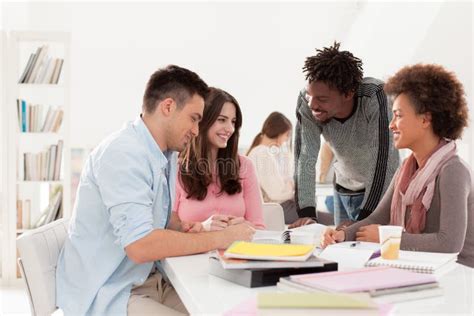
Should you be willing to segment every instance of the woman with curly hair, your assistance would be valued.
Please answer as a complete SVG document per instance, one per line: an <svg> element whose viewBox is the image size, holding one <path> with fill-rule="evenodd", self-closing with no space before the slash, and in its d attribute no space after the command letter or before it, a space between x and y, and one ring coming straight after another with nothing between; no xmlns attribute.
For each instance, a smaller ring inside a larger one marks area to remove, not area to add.
<svg viewBox="0 0 474 316"><path fill-rule="evenodd" d="M387 93L395 98L392 109L393 117L390 125L396 149L407 148L413 152L403 163L396 173L389 188L374 213L364 220L341 230L327 230L322 241L322 246L346 240L354 240L378 242L378 226L390 224L404 227L401 242L401 250L453 253L459 252L458 262L474 268L474 189L471 169L467 165L457 154L455 139L460 139L463 129L467 126L468 110L463 87L454 74L437 65L418 65L404 67L388 81L384 88Z"/></svg>
<svg viewBox="0 0 474 316"><path fill-rule="evenodd" d="M228 226L245 222L251 226L258 229L264 228L263 219L262 200L255 169L251 161L246 157L238 155L239 132L242 124L242 114L237 100L227 92L216 88L210 88L210 92L205 101L205 107L202 120L199 124L199 134L194 141L182 154L177 181L175 202L173 209L181 220L187 222L202 222L204 230L221 230Z"/></svg>

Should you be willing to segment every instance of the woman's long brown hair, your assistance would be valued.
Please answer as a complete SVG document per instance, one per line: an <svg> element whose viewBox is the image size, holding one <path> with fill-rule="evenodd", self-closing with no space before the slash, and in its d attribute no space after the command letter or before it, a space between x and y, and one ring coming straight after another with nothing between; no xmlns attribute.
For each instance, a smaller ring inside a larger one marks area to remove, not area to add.
<svg viewBox="0 0 474 316"><path fill-rule="evenodd" d="M256 135L249 149L246 154L247 156L252 150L252 149L260 144L264 135L272 139L277 137L287 132L292 130L292 125L290 120L286 116L279 112L272 112L263 123L262 131ZM289 138L290 140L290 148L291 146L291 134Z"/></svg>
<svg viewBox="0 0 474 316"><path fill-rule="evenodd" d="M227 92L217 88L210 88L210 91L205 101L205 106L202 120L199 124L199 135L188 147L181 155L180 172L180 180L188 198L202 200L206 197L209 184L213 181L211 167L209 162L210 158L210 147L207 134L210 128L217 119L221 112L223 107L226 102L232 103L235 107L236 111L235 131L229 139L225 148L218 149L217 160L215 164L221 190L220 193L225 192L230 195L241 192L242 190L241 179L239 178L240 164L238 154L238 148L239 134L242 123L242 114L237 100Z"/></svg>

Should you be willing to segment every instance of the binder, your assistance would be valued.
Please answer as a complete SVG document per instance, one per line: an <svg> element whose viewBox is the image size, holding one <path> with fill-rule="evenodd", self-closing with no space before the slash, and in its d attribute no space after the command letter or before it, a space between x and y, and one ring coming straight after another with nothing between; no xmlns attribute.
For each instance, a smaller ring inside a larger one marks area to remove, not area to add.
<svg viewBox="0 0 474 316"><path fill-rule="evenodd" d="M400 250L400 257L396 260L389 260L381 258L381 257L370 260L365 264L368 267L375 267L384 266L408 270L415 272L422 273L433 274L445 267L455 262L457 258L458 253L436 253L428 252L406 251Z"/></svg>
<svg viewBox="0 0 474 316"><path fill-rule="evenodd" d="M323 260L324 265L316 267L290 268L241 269L224 269L222 265L218 259L210 256L209 261L209 274L213 275L234 283L251 288L276 285L280 278L292 275L332 271L337 271L338 264L334 262Z"/></svg>
<svg viewBox="0 0 474 316"><path fill-rule="evenodd" d="M335 292L344 292L348 293L369 291L373 291L417 285L423 284L436 283L436 279L433 275L421 274L394 268L386 267L376 267L372 268L364 268L347 271L340 271L329 273L314 274L291 276L291 281L320 290Z"/></svg>

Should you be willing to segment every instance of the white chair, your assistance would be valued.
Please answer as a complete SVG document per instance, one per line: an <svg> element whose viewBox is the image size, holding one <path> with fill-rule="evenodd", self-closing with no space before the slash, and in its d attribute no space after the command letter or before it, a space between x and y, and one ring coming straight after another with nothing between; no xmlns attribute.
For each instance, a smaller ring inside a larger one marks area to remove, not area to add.
<svg viewBox="0 0 474 316"><path fill-rule="evenodd" d="M55 276L58 257L67 236L67 227L70 219L60 219L41 227L27 232L19 236L17 240L17 246L19 253L18 263L24 280L26 284L31 310L33 316L44 316L59 313L53 313L57 310L56 303L56 299Z"/></svg>
<svg viewBox="0 0 474 316"><path fill-rule="evenodd" d="M285 229L284 211L281 205L277 203L263 203L263 215L264 223L266 227L265 229L268 230L281 231Z"/></svg>

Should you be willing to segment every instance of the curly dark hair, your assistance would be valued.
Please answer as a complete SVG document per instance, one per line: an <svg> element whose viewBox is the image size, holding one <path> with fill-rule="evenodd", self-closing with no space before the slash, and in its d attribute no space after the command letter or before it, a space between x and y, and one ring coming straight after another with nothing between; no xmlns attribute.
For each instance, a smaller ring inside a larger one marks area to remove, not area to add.
<svg viewBox="0 0 474 316"><path fill-rule="evenodd" d="M317 55L313 56L307 58L304 65L303 70L306 74L306 78L311 83L315 81L322 81L332 88L336 88L340 93L345 94L356 91L363 78L362 60L358 58L348 51L339 51L340 43L334 41L334 45L328 48L316 49Z"/></svg>
<svg viewBox="0 0 474 316"><path fill-rule="evenodd" d="M433 64L415 64L417 65L407 66L398 71L393 77L389 78L384 88L387 94L396 97L402 93L407 95L414 105L416 113L420 114L429 112L432 117L432 126L434 133L440 137L454 140L460 138L463 130L468 124L468 109L463 86L459 81L454 73L446 70L441 66Z"/></svg>
<svg viewBox="0 0 474 316"><path fill-rule="evenodd" d="M160 69L153 73L148 82L144 95L142 108L145 113L152 113L156 110L157 103L169 97L175 100L178 108L182 108L188 99L195 94L199 95L204 99L208 93L208 86L197 74L187 69L174 65L168 65L167 67Z"/></svg>
<svg viewBox="0 0 474 316"><path fill-rule="evenodd" d="M218 150L216 165L218 178L221 189L220 193L225 192L230 195L242 192L242 185L240 177L240 163L238 153L238 146L240 131L242 124L242 115L239 104L235 98L227 92L217 88L211 87L208 95L205 101L205 106L202 119L199 125L199 134L195 141L191 142L187 149L181 153L180 173L179 178L187 195L187 199L196 199L200 201L206 198L208 187L212 181L212 174L209 159L210 146L208 138L208 132L214 123L218 118L225 103L229 102L235 106L236 114L235 128L234 132L227 142L227 146Z"/></svg>

